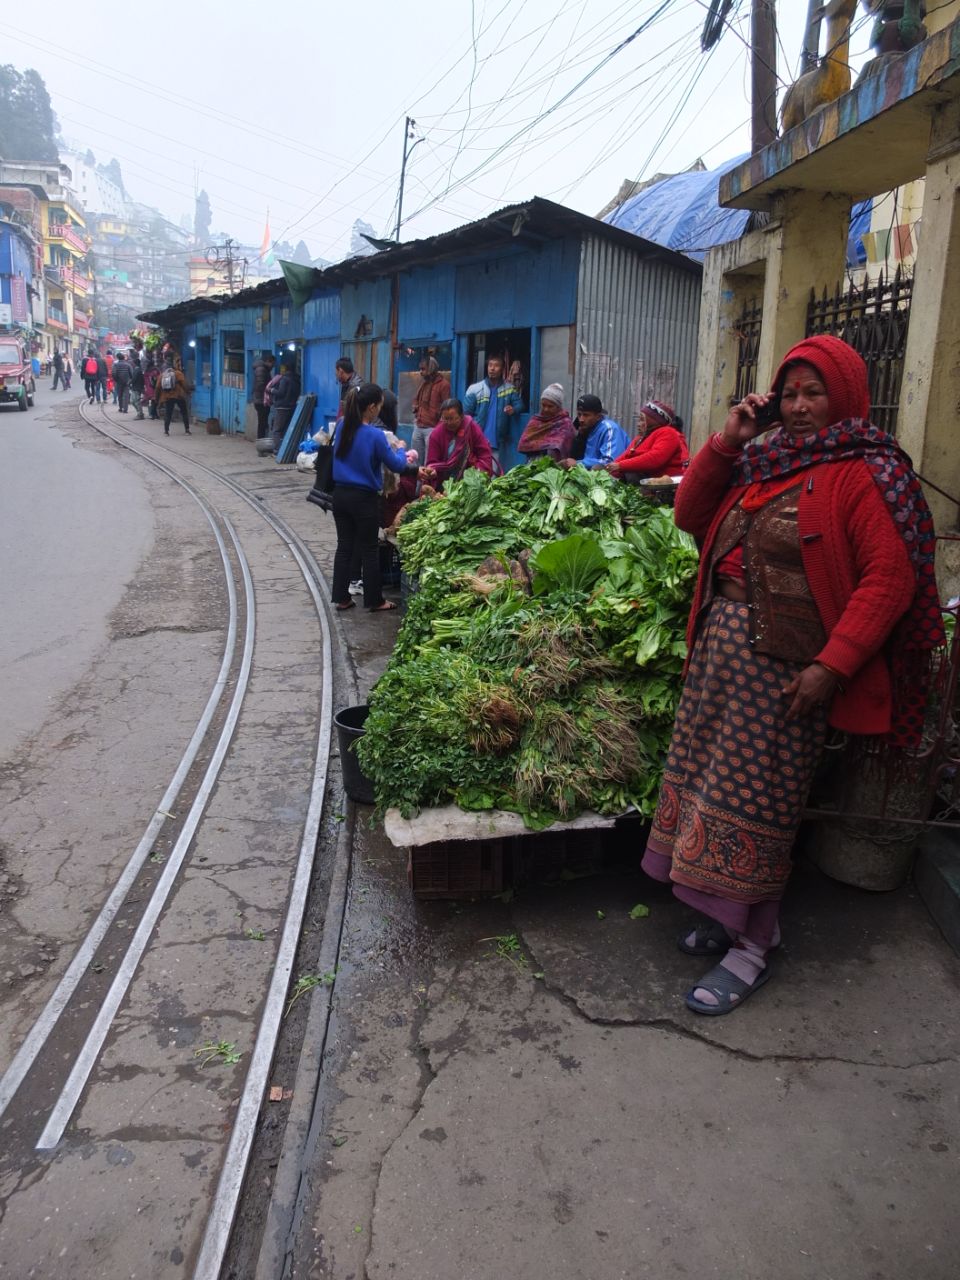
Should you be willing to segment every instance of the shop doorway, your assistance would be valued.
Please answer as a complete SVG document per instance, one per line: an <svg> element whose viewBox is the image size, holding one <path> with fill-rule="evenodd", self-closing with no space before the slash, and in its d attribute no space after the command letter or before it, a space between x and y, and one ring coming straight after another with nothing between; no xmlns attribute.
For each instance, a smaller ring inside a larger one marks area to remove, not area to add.
<svg viewBox="0 0 960 1280"><path fill-rule="evenodd" d="M530 411L531 343L531 329L518 329L514 330L499 330L468 334L467 372L467 385L480 381L485 377L487 360L494 355L504 359L505 374L514 384L522 399L524 414Z"/></svg>
<svg viewBox="0 0 960 1280"><path fill-rule="evenodd" d="M452 342L428 343L402 342L396 358L397 378L396 392L398 399L398 419L400 423L413 423L412 407L414 398L420 385L419 369L421 361L431 357L437 360L441 374L451 384L452 356Z"/></svg>

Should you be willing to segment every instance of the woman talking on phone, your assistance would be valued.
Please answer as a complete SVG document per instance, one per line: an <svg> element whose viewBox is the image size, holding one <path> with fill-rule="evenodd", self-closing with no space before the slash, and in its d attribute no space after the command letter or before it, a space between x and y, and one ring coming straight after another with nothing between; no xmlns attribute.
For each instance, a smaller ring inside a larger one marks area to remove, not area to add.
<svg viewBox="0 0 960 1280"><path fill-rule="evenodd" d="M720 961L685 995L688 1008L706 1016L728 1014L770 978L767 953L779 943L779 908L791 867L791 850L828 726L897 747L916 745L921 734L930 655L945 640L934 574L933 521L910 462L893 438L870 424L866 365L850 346L831 336L814 336L793 347L778 369L770 395L749 394L731 409L723 429L698 452L678 489L675 522L701 541L701 566L688 628L689 654L685 681L643 868L656 879L672 882L675 895L705 918L677 943L682 951Z"/></svg>

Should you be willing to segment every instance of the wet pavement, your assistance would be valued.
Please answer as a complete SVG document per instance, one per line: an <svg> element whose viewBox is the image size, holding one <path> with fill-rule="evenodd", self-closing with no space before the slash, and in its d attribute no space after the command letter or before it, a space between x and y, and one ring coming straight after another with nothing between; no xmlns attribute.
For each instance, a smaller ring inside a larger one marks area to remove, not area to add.
<svg viewBox="0 0 960 1280"><path fill-rule="evenodd" d="M686 1011L681 996L709 965L675 950L687 913L635 869L639 848L621 839L598 873L524 885L500 901L417 902L407 886L406 855L387 843L367 808L342 809L334 792L318 856L328 866L352 825L352 873L335 985L316 994L332 1003L329 1034L306 1050L324 1057L318 1097L292 1098L297 1057L281 1053L271 1078L282 1100L265 1104L265 1128L275 1128L298 1101L312 1113L315 1137L302 1170L300 1216L287 1249L285 1276L321 1280L480 1280L507 1275L564 1280L707 1275L725 1280L903 1280L955 1280L959 1237L955 1192L960 1165L960 966L911 888L875 896L835 884L802 859L784 909L784 938L769 985L733 1016L706 1020ZM231 1115L229 1079L197 1076L199 1125L193 1137L150 1130L151 1107L168 1107L162 1095L136 1096L148 1057L221 998L178 976L175 1003L157 1003L179 946L171 930L84 1105L85 1126L115 1133L114 1142L72 1147L49 1170L54 1239L92 1241L87 1258L115 1259L116 1212L77 1199L79 1180L105 1191L147 1170L135 1238L150 1248L129 1253L129 1273L191 1275L192 1259L158 1209L170 1179L212 1176L204 1157ZM199 568L168 544L170 579L145 577L141 605L112 612L116 658L132 667L149 645L161 764L217 652L216 613L183 604L178 624L193 629L191 680L176 679L177 649L154 627L178 599L202 602L210 593L177 588ZM328 573L334 548L333 523L303 501L309 480L256 458L247 441L196 436L173 443L233 475L299 529ZM399 620L355 610L336 623L361 699L382 670ZM206 885L196 908L236 917L236 894L262 914L274 909L270 837L238 883ZM51 847L67 839L67 819L56 817L57 762L96 769L99 750L80 719L62 742L44 744L44 819L64 826ZM182 953L179 970L205 958L207 974L236 964L232 941L210 927L210 955ZM277 1152L253 1163L246 1205L269 1198ZM275 1280L257 1268L254 1236L224 1274L240 1280ZM44 918L40 867L28 897L36 937L45 918L67 920L66 897ZM285 696L283 663L278 662L257 715ZM118 1100L140 1119L124 1128L112 1117ZM298 680L310 667L309 652L287 658ZM89 814L84 846L96 846L96 815ZM197 867L184 892L194 893L207 876ZM230 846L229 814L222 815L223 850ZM629 917L638 902L650 907L646 919ZM131 822L122 801L114 826ZM179 687L182 704L162 700ZM340 698L356 696L344 678Z"/></svg>

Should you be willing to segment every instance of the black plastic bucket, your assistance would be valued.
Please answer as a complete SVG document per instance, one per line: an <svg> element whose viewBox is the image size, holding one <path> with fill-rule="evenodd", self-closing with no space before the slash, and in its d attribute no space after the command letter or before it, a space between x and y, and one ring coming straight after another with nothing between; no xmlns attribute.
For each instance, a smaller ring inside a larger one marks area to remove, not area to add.
<svg viewBox="0 0 960 1280"><path fill-rule="evenodd" d="M369 712L369 704L363 704L341 710L334 718L338 739L344 788L349 798L358 803L367 804L375 803L373 784L362 771L355 749L356 743L365 734L364 725Z"/></svg>

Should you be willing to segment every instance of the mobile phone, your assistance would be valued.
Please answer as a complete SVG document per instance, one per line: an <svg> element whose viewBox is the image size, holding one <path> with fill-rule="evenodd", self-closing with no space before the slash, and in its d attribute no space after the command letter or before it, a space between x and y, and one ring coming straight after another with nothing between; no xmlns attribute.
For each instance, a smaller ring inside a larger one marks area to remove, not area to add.
<svg viewBox="0 0 960 1280"><path fill-rule="evenodd" d="M775 424L781 421L780 402L778 397L774 396L763 406L754 408L757 425L760 430L767 430Z"/></svg>

